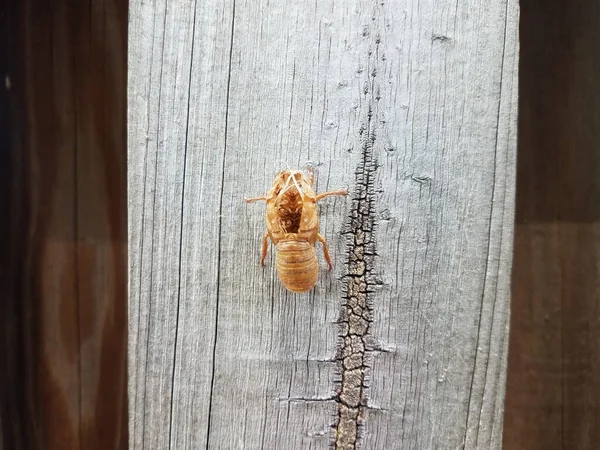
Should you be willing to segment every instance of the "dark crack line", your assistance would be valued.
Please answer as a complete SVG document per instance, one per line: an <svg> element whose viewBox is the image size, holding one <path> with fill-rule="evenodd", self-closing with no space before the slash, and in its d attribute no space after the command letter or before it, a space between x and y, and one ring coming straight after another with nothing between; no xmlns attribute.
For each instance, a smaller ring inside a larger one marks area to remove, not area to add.
<svg viewBox="0 0 600 450"><path fill-rule="evenodd" d="M213 407L214 388L216 371L216 353L218 336L220 288L221 276L222 234L223 202L224 185L225 181L226 157L227 152L230 96L231 90L231 78L233 59L234 36L236 5L235 0L232 1L232 16L230 42L229 63L226 93L226 101L225 122L224 126L225 130L222 165L222 172L219 208L218 239L217 268L218 272L217 278L216 293L214 336L212 358L212 370L210 386L207 427L206 449L210 449L210 437Z"/></svg>
<svg viewBox="0 0 600 450"><path fill-rule="evenodd" d="M182 258L183 248L184 226L186 179L189 131L191 94L188 90L186 118L185 139L183 157L183 164L180 219L179 254L178 277L175 330L173 363L173 367L171 377L171 390L169 420L169 448L171 448L171 441L173 437L173 416L175 393L177 362L177 351L179 340L180 308L181 300ZM192 39L190 54L190 67L188 75L191 90L192 75L194 66L194 51L195 31L197 7L197 0L194 4L194 10L192 20Z"/></svg>
<svg viewBox="0 0 600 450"><path fill-rule="evenodd" d="M146 343L144 367L143 403L142 408L143 412L142 417L142 441L141 446L143 450L145 449L146 441L146 419L147 413L146 408L147 404L146 400L149 380L148 379L150 352L151 347L150 342L151 331L153 323L152 318L153 308L154 304L152 295L154 283L154 257L155 233L156 201L158 188L157 183L159 167L159 155L161 123L159 118L156 125L156 145L154 167L154 189L152 193L152 210L150 254L150 272L149 278L150 293L148 301L148 327L146 335ZM166 34L167 11L165 5L161 41L161 59L159 72L158 95L156 116L161 118L162 102L162 83L164 71L164 61ZM157 14L155 14L153 22L153 34L155 33ZM143 270L143 261L140 261L140 270ZM154 52L154 39L152 45L152 52ZM151 93L151 87L148 91L149 97ZM146 142L146 149L148 149L148 139ZM154 60L154 56L152 53L152 64ZM140 274L140 279L144 278ZM143 216L142 220L146 220ZM145 212L145 205L143 208Z"/></svg>
<svg viewBox="0 0 600 450"><path fill-rule="evenodd" d="M348 239L347 252L347 272L344 278L346 283L340 319L338 323L340 327L340 345L337 357L339 368L340 378L338 390L334 398L338 405L338 411L334 427L335 431L334 448L339 449L356 449L364 414L367 409L368 374L371 366L369 362L371 356L370 333L372 318L372 287L376 284L373 280L373 266L376 255L374 234L375 224L375 206L374 178L377 167L373 154L375 135L372 124L373 110L369 109L367 126L363 128L364 140L362 147L362 158L355 172L355 188L350 215L349 224L345 233Z"/></svg>

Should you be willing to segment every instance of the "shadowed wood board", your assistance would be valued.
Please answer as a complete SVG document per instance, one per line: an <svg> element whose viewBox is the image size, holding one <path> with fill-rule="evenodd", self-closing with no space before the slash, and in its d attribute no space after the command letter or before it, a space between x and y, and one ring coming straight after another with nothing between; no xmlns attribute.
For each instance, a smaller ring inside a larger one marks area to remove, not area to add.
<svg viewBox="0 0 600 450"><path fill-rule="evenodd" d="M130 448L292 449L309 448L500 448L505 379L514 205L518 37L517 1L471 3L332 1L315 2L168 2L130 3L129 50L128 180L129 194L129 408ZM335 270L327 272L319 244L320 278L314 290L302 295L288 293L276 278L272 246L264 268L259 266L260 242L265 229L263 204L245 204L243 198L265 194L279 168L305 168L308 162L316 167L316 192L348 187L351 195L321 201L321 231L329 243Z"/></svg>
<svg viewBox="0 0 600 450"><path fill-rule="evenodd" d="M600 294L600 113L600 54L594 39L600 26L599 4L593 1L572 3L523 1L521 5L521 29L519 146L514 263L512 287L512 312L505 418L504 445L507 450L592 450L600 448L600 317L598 313Z"/></svg>
<svg viewBox="0 0 600 450"><path fill-rule="evenodd" d="M7 53L1 52L0 131L9 123L10 133L0 135L1 194L4 202L0 267L0 285L4 288L0 305L0 448L25 450L102 449L127 449L127 249L126 158L127 2L116 0L73 1L9 0L0 4L0 35L9 42Z"/></svg>

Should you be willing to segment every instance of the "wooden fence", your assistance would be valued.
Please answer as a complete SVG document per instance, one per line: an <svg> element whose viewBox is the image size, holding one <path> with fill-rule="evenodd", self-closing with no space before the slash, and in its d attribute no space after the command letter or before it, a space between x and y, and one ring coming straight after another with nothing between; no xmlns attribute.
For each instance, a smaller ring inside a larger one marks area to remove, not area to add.
<svg viewBox="0 0 600 450"><path fill-rule="evenodd" d="M509 282L513 237L517 107L518 8L515 1L439 4L356 1L315 3L224 2L131 4L129 36L129 250L130 272L129 394L130 446L136 448L329 448L354 448L358 444L367 449L496 448L501 440L508 333ZM322 269L318 285L310 294L292 295L276 279L271 256L265 269L258 265L260 242L265 229L263 208L243 203L243 198L265 193L279 167L302 168L308 161L317 167L317 191L349 187L350 196L322 202L322 227L337 265L331 274Z"/></svg>
<svg viewBox="0 0 600 450"><path fill-rule="evenodd" d="M2 151L4 219L2 276L7 298L0 305L3 334L1 428L5 450L37 448L42 449L107 449L127 447L126 347L127 343L126 128L126 69L127 3L115 0L81 2L76 0L42 1L4 1L5 38L9 64L2 73L2 94L10 106L9 122L1 124L8 129Z"/></svg>
<svg viewBox="0 0 600 450"><path fill-rule="evenodd" d="M475 2L297 2L181 1L129 2L113 0L74 1L4 0L0 5L0 75L0 206L6 213L0 224L0 280L6 288L0 310L0 449L251 448L476 449L595 449L599 446L597 273L600 59L594 41L600 18L594 3L520 2L512 0ZM278 168L315 165L317 191L348 187L350 196L321 201L321 231L329 243L335 270L327 273L319 244L320 279L310 294L290 294L277 281L272 247L264 269L258 265L265 206L245 204L242 198L265 194Z"/></svg>
<svg viewBox="0 0 600 450"><path fill-rule="evenodd" d="M521 35L518 170L510 348L504 434L504 449L594 449L600 447L600 318L598 314L600 246L600 55L594 42L600 22L598 3L578 2L563 8L560 2L542 2L524 1L521 5Z"/></svg>

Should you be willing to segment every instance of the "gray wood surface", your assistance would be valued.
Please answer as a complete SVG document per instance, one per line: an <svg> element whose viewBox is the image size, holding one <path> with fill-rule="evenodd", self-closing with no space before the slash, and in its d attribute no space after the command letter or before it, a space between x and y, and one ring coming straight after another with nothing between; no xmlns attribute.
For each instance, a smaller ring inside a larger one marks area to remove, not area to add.
<svg viewBox="0 0 600 450"><path fill-rule="evenodd" d="M291 449L312 448L419 449L500 448L507 348L509 288L514 209L518 34L518 6L516 0L465 2L370 2L366 1L280 2L168 2L159 0L153 3L131 2L129 36L129 216L130 298L129 379L131 448ZM277 170L288 166L302 168L309 162L317 168L317 191L349 187L350 196L324 199L321 208L322 234L328 239L335 267L328 274L319 246L320 281L310 294L287 293L275 276L272 247L264 269L259 266L260 240L264 231L264 204L244 204L243 197L265 194Z"/></svg>

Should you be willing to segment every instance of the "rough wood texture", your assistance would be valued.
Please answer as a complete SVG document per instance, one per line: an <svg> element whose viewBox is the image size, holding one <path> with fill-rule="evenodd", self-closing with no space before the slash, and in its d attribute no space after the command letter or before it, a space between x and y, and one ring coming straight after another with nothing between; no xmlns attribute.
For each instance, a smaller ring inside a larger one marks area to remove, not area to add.
<svg viewBox="0 0 600 450"><path fill-rule="evenodd" d="M2 354L2 373L10 381L0 389L8 390L7 401L2 403L1 417L4 447L10 449L121 449L127 448L126 345L127 308L126 217L126 82L127 2L115 0L84 2L66 0L50 2L28 0L12 3L10 14L14 63L9 72L2 72L3 89L8 89L11 100L10 191L10 212L8 256L8 301L2 303L9 354Z"/></svg>
<svg viewBox="0 0 600 450"><path fill-rule="evenodd" d="M129 177L130 337L129 341L130 448L328 448L332 443L338 448L500 448L508 329L508 308L513 224L518 45L518 8L515 0L465 3L335 1L282 3L221 1L175 3L162 1L130 4L129 75ZM317 166L317 191L350 187L351 196L322 201L322 232L329 242L336 268L328 274L319 249L322 270L317 287L308 295L291 295L278 283L273 265L273 247L265 269L258 266L265 206L244 204L243 198L265 193L279 167L303 167L308 160Z"/></svg>
<svg viewBox="0 0 600 450"><path fill-rule="evenodd" d="M598 314L600 251L600 116L600 56L597 45L597 34L600 27L600 11L597 2L547 2L527 0L522 2L522 51L517 204L510 350L504 439L506 449L550 450L569 449L588 450L600 448L600 318Z"/></svg>

